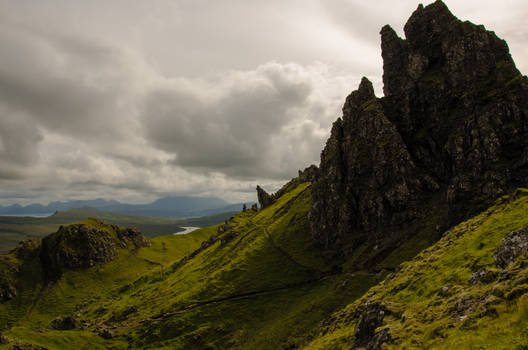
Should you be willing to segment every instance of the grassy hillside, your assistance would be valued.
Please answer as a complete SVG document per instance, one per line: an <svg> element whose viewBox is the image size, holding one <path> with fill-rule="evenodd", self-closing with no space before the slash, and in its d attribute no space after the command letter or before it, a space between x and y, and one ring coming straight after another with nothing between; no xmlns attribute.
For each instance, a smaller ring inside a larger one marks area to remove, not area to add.
<svg viewBox="0 0 528 350"><path fill-rule="evenodd" d="M119 225L129 227L136 227L148 237L155 237L181 231L183 226L205 227L222 222L235 214L231 212L206 217L185 219L172 219L115 213L97 210L85 209L72 209L59 212L49 217L40 218L30 217L12 217L0 216L0 253L5 253L12 249L22 240L35 237L41 237L56 231L60 225L66 225L90 218L96 218Z"/></svg>
<svg viewBox="0 0 528 350"><path fill-rule="evenodd" d="M528 345L527 286L528 260L525 255L503 271L494 264L493 255L506 235L528 225L528 191L520 190L511 196L502 198L489 210L447 232L441 240L401 266L398 272L356 270L355 258L339 267L324 259L308 233L307 218L310 201L310 183L293 185L272 205L263 210L238 213L230 221L180 236L172 235L152 238L152 246L137 249L121 248L113 261L82 270L65 270L58 283L44 284L38 258L19 259L13 254L3 256L0 265L4 278L16 278L17 294L15 299L0 304L0 328L8 349L14 344L31 344L49 349L116 349L137 348L160 349L349 349L355 345L358 322L369 309L382 310L380 323L367 332L389 334L387 348L450 349L504 348L502 344L513 344L511 348L523 349ZM72 330L52 330L52 321L70 316L77 322ZM376 267L395 263L410 248L403 244L400 252L389 256ZM468 280L476 271L485 271L486 278L474 284ZM87 226L98 222L85 221Z"/></svg>
<svg viewBox="0 0 528 350"><path fill-rule="evenodd" d="M41 267L38 261L38 257L22 260L11 254L1 256L0 271L5 272L11 269L20 270L17 285L17 295L15 299L7 302L0 303L0 328L10 341L4 348L10 348L14 344L38 344L48 349L87 348L93 349L118 348L127 347L124 339L106 340L98 335L98 327L96 323L91 324L90 329L82 329L86 323L80 329L64 331L53 331L49 329L51 322L58 317L65 315L82 315L85 322L92 322L91 317L84 317L88 310L96 314L110 305L119 300L119 290L144 275L159 275L163 268L178 260L198 247L207 236L207 232L199 230L190 235L173 235L151 239L152 247L137 249L119 249L119 253L113 261L87 269L66 271L57 283L47 284L43 281ZM80 223L93 227L97 225L96 220L86 220Z"/></svg>
<svg viewBox="0 0 528 350"><path fill-rule="evenodd" d="M392 349L528 349L528 259L525 253L504 270L495 265L494 254L501 244L504 236L528 226L528 190L518 190L515 194L501 198L490 209L448 231L439 242L424 250L412 260L402 264L400 271L390 275L381 283L370 289L366 295L325 321L305 349L349 349L355 340L355 331L361 309L368 305L378 305L385 315L376 332L387 330L393 340L385 348ZM479 270L482 276L479 282L469 280Z"/></svg>
<svg viewBox="0 0 528 350"><path fill-rule="evenodd" d="M117 259L109 263L84 270L68 270L56 284L44 287L38 283L33 283L36 262L26 262L18 288L22 290L14 301L4 303L1 307L3 334L14 342L39 345L51 349L96 348L125 348L130 344L135 348L167 348L200 349L204 348L265 349L287 348L301 344L305 335L315 328L322 319L353 301L375 283L375 277L367 272L355 274L338 273L321 258L306 229L307 213L310 201L309 183L304 183L286 193L273 205L259 212L249 211L237 214L228 224L222 224L199 230L184 236L169 236L153 238L153 246L133 251L122 251ZM68 331L51 330L49 326L55 318L73 315L83 325ZM104 334L111 334L112 338L107 340L103 338Z"/></svg>

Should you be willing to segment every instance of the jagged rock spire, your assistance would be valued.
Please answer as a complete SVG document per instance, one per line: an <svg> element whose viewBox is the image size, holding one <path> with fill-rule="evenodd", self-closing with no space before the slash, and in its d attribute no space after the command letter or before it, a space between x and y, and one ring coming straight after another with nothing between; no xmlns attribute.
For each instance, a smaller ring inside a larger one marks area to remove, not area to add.
<svg viewBox="0 0 528 350"><path fill-rule="evenodd" d="M388 25L381 29L381 43L384 71L383 78L385 98L376 98L371 83L364 77L358 89L348 96L343 107L343 116L333 124L330 137L321 155L321 164L313 181L310 223L313 236L322 246L342 252L347 244L350 249L366 241L379 246L401 243L401 238L412 236L418 229L434 223L437 230L457 222L483 209L491 201L512 188L528 185L528 81L516 68L505 42L482 26L458 20L441 0L425 7L420 5L406 23L404 40ZM411 224L414 230L406 229Z"/></svg>
<svg viewBox="0 0 528 350"><path fill-rule="evenodd" d="M256 189L257 191L257 195L261 210L272 204L274 201L273 197L258 185L257 185Z"/></svg>

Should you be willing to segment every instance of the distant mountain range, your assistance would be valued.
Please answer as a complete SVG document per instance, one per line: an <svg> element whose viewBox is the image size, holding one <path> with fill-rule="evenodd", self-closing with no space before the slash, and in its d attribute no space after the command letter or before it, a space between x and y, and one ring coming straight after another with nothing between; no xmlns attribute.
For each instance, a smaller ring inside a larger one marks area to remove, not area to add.
<svg viewBox="0 0 528 350"><path fill-rule="evenodd" d="M211 197L172 196L161 198L149 204L126 204L113 200L98 199L90 200L77 200L62 202L52 202L46 205L38 204L31 204L26 206L22 206L18 204L7 206L0 206L0 215L21 215L54 213L56 211L62 211L74 208L96 209L118 213L173 218L181 218L202 216L241 210L243 203L231 204L219 198Z"/></svg>

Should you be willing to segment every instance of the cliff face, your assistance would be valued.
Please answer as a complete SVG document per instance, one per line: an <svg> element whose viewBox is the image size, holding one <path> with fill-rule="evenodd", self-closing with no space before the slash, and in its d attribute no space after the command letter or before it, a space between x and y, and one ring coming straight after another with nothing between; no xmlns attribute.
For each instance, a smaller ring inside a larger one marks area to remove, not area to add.
<svg viewBox="0 0 528 350"><path fill-rule="evenodd" d="M410 233L405 229L414 223L427 220L433 206L448 207L440 219L441 227L447 227L480 211L494 199L511 189L528 184L528 81L516 68L505 42L481 26L458 20L440 0L424 8L421 4L404 27L406 39L399 38L391 27L385 26L381 31L385 97L376 99L370 82L364 77L358 90L351 93L343 108L343 117L334 123L330 137L321 155L321 165L313 182L310 221L312 235L324 248L342 253L345 245L352 249L365 240L378 244L390 236L391 240Z"/></svg>

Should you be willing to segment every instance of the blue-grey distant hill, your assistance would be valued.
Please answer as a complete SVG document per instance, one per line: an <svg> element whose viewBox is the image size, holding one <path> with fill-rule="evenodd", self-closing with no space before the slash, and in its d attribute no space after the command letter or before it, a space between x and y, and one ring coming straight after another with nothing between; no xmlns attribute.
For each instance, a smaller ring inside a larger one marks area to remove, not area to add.
<svg viewBox="0 0 528 350"><path fill-rule="evenodd" d="M52 202L46 205L38 204L31 204L26 206L22 206L18 204L7 206L0 206L0 215L28 215L52 213L56 211L62 211L74 208L89 208L119 213L150 216L155 216L171 218L180 218L212 215L225 212L238 211L242 209L242 203L232 204L225 201L219 198L213 197L172 196L161 198L149 204L127 204L112 200L99 199L91 200L78 200L62 202Z"/></svg>

